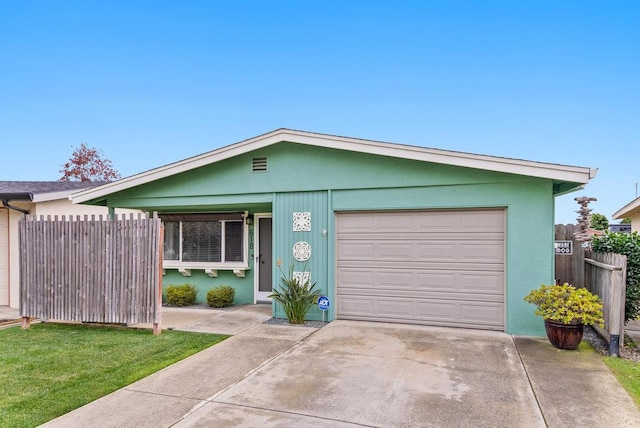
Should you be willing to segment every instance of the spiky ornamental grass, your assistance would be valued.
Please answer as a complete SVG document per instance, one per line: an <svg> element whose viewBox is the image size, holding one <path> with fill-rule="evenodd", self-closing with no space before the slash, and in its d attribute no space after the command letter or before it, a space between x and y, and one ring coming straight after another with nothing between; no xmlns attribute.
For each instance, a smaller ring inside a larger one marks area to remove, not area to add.
<svg viewBox="0 0 640 428"><path fill-rule="evenodd" d="M68 324L43 323L33 325L27 331L17 327L0 329L0 427L34 427L66 413L224 340L227 336L211 334L168 331L156 336L149 330L141 329Z"/></svg>
<svg viewBox="0 0 640 428"><path fill-rule="evenodd" d="M289 322L293 324L303 324L306 315L313 305L317 303L320 293L314 290L316 283L311 284L310 280L300 281L294 277L293 272L294 267L291 263L288 275L283 272L279 260L277 265L282 275L283 286L279 287L274 287L272 294L268 296L282 305Z"/></svg>

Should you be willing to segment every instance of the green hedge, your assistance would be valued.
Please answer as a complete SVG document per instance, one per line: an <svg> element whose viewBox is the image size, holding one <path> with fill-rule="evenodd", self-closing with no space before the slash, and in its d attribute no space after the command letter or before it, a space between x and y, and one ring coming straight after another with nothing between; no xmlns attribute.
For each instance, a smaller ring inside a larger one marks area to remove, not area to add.
<svg viewBox="0 0 640 428"><path fill-rule="evenodd" d="M602 236L594 236L592 243L592 248L594 252L604 253L608 252L627 255L627 265L625 321L634 320L640 317L640 236L637 232L631 233L612 232L606 233Z"/></svg>

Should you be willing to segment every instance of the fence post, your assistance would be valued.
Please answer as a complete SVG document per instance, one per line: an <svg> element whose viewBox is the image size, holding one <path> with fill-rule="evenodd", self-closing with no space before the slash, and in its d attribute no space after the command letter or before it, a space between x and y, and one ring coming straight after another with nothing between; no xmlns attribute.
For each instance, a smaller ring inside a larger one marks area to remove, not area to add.
<svg viewBox="0 0 640 428"><path fill-rule="evenodd" d="M161 315L162 301L162 285L163 255L164 233L164 227L162 224L159 229L158 245L157 250L159 255L158 260L158 275L157 290L155 306L155 311L153 329L153 335L161 335ZM154 218L156 221L160 221L155 215Z"/></svg>
<svg viewBox="0 0 640 428"><path fill-rule="evenodd" d="M610 316L611 324L611 329L609 341L609 355L620 357L620 326L621 322L619 310L615 310L615 306L613 306ZM614 271L611 274L611 302L617 302L624 301L624 296L621 296L622 284L622 270Z"/></svg>

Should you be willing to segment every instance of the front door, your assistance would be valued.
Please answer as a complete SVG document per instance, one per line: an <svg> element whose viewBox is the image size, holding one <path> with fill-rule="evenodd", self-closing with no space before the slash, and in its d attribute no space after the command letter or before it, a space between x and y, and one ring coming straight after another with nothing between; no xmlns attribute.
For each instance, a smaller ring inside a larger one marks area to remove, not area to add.
<svg viewBox="0 0 640 428"><path fill-rule="evenodd" d="M272 300L268 297L272 292L272 280L273 274L272 270L273 266L272 259L272 220L271 216L262 216L256 215L256 221L257 229L256 233L257 239L257 253L255 263L257 271L256 302L269 302Z"/></svg>

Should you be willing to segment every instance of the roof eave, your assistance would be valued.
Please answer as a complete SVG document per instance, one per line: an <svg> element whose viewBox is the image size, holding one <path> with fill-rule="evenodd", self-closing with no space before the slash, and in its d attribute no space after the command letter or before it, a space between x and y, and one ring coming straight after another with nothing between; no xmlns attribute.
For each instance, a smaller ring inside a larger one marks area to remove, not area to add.
<svg viewBox="0 0 640 428"><path fill-rule="evenodd" d="M280 129L202 154L97 187L73 193L70 198L73 203L94 203L108 195L173 175L221 161L281 142L289 142L314 146L367 153L377 155L407 159L508 173L549 179L559 182L585 184L596 175L597 169L545 163L473 154L389 143L285 129Z"/></svg>
<svg viewBox="0 0 640 428"><path fill-rule="evenodd" d="M53 192L37 193L33 195L33 203L41 202L45 202L54 200L65 199L70 199L71 195L73 191L69 190Z"/></svg>
<svg viewBox="0 0 640 428"><path fill-rule="evenodd" d="M640 196L623 207L613 214L613 219L621 219L626 217L630 217L636 214L640 213Z"/></svg>
<svg viewBox="0 0 640 428"><path fill-rule="evenodd" d="M7 193L0 193L0 200L26 201L32 201L33 199L33 194L29 192L11 192Z"/></svg>

